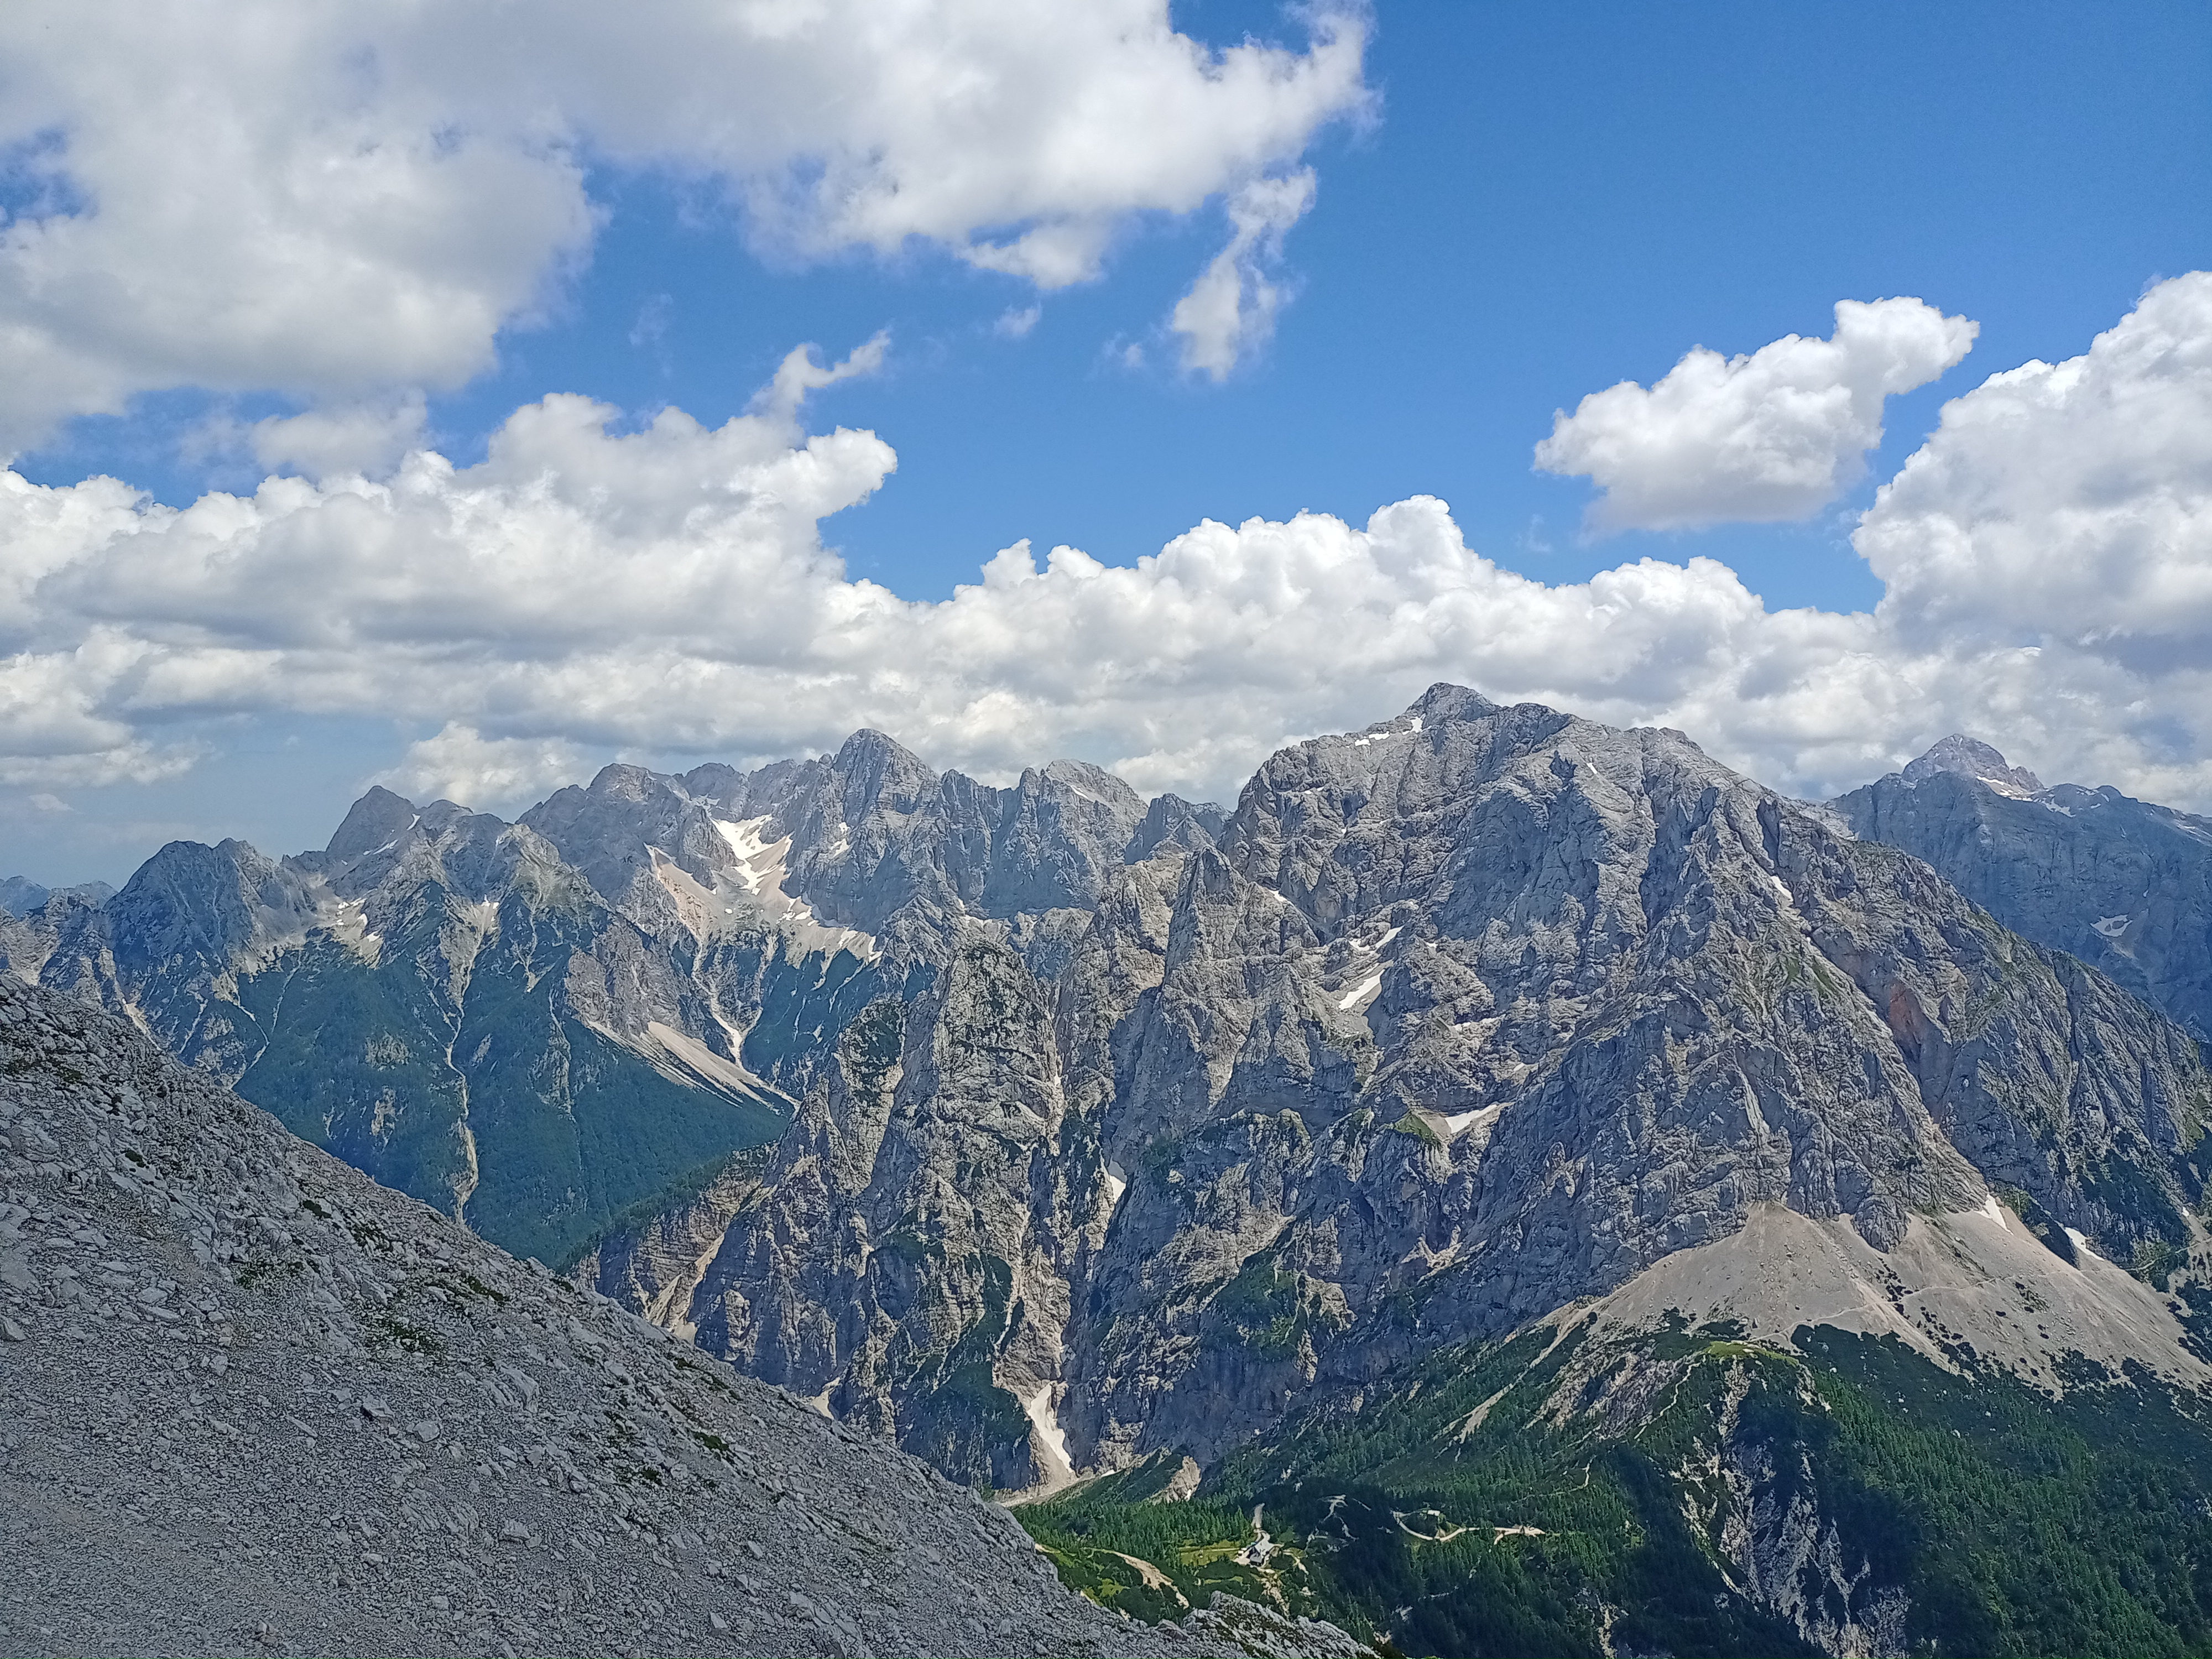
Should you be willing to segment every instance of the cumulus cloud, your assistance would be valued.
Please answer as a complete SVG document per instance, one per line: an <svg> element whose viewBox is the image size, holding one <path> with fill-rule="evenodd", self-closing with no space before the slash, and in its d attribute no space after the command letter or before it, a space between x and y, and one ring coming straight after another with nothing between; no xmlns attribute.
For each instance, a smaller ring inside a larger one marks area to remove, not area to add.
<svg viewBox="0 0 2212 1659"><path fill-rule="evenodd" d="M1270 337L1284 291L1267 274L1279 258L1285 234L1312 206L1317 181L1309 167L1287 175L1254 179L1238 190L1227 204L1232 232L1230 241L1174 307L1169 326L1180 337L1182 366L1218 381Z"/></svg>
<svg viewBox="0 0 2212 1659"><path fill-rule="evenodd" d="M1167 0L1101 0L1075 7L1009 7L987 0L888 7L864 0L642 0L622 7L545 0L520 30L505 9L372 0L338 8L255 0L184 6L128 0L19 0L0 20L0 173L22 206L0 221L0 456L36 441L71 415L120 410L137 392L173 386L285 392L314 403L363 404L462 383L490 364L499 329L539 314L551 284L588 254L602 212L587 194L586 162L672 172L728 193L757 248L793 259L926 244L1048 289L1094 277L1117 230L1143 213L1186 214L1295 163L1322 125L1364 109L1364 10L1347 3L1305 9L1304 45L1208 47L1173 28Z"/></svg>
<svg viewBox="0 0 2212 1659"><path fill-rule="evenodd" d="M1887 630L1920 650L1953 653L1992 635L2034 659L2038 681L2073 685L2078 705L2045 699L2021 709L2043 744L2080 758L2078 776L2130 775L2146 787L2204 800L2201 758L2212 751L2212 273L2195 272L2160 283L2083 355L2054 365L2034 361L1995 376L1943 407L1938 429L1879 492L1852 540L1887 588L1880 611Z"/></svg>
<svg viewBox="0 0 2212 1659"><path fill-rule="evenodd" d="M811 346L799 347L785 356L771 381L751 399L751 411L770 415L778 424L787 425L795 420L799 410L810 392L847 380L872 374L881 368L890 349L889 331L881 331L836 364L825 366L815 362Z"/></svg>
<svg viewBox="0 0 2212 1659"><path fill-rule="evenodd" d="M410 744L400 764L372 779L420 802L447 799L481 811L508 810L534 802L563 785L586 780L595 769L588 751L559 736L487 738L471 726L451 721L434 736Z"/></svg>
<svg viewBox="0 0 2212 1659"><path fill-rule="evenodd" d="M2212 804L2212 276L2164 283L2079 359L2001 374L1948 407L1942 427L1865 515L1859 544L1890 590L1874 614L1769 610L1718 562L1642 560L1572 584L1547 585L1504 570L1467 546L1443 502L1416 496L1353 525L1324 514L1200 525L1131 567L1110 567L1073 548L1006 547L947 601L921 604L848 575L821 542L821 522L882 486L896 457L871 432L807 433L797 398L835 371L799 353L750 412L711 429L673 409L626 433L606 404L559 396L517 410L473 467L418 449L388 478L270 479L252 497L210 495L179 512L147 503L108 479L50 489L0 471L0 776L42 786L189 763L163 737L200 719L268 711L392 717L442 728L392 774L416 792L519 799L613 753L751 760L830 748L860 724L890 731L934 762L995 778L1055 753L1116 765L1142 787L1229 793L1273 746L1304 733L1363 726L1442 678L1615 721L1680 727L1724 760L1792 793L1824 796L1890 769L1949 730L1980 732L2048 777L2106 781L2185 805Z"/></svg>
<svg viewBox="0 0 2212 1659"><path fill-rule="evenodd" d="M2212 665L2212 274L2197 272L2159 284L2082 356L2053 365L2037 361L1996 375L1943 407L1937 432L1879 492L1853 540L1890 589L1885 608L1899 626L1926 638L1995 623L2130 666L2158 667L2181 655Z"/></svg>
<svg viewBox="0 0 2212 1659"><path fill-rule="evenodd" d="M1574 413L1557 412L1553 434L1535 447L1538 471L1589 477L1603 493L1589 510L1585 525L1593 532L1703 527L1723 522L1762 522L1804 519L1834 500L1864 477L1864 455L1881 442L1883 399L1929 382L1965 357L1979 328L1964 317L1948 317L1916 298L1837 303L1834 335L1826 341L1789 335L1746 356L1726 358L1704 347L1694 348L1650 388L1629 380L1583 398Z"/></svg>
<svg viewBox="0 0 2212 1659"><path fill-rule="evenodd" d="M427 411L423 395L416 391L385 404L359 404L312 410L295 416L266 417L238 434L258 465L270 472L291 467L310 477L352 472L377 473L387 471L422 441Z"/></svg>

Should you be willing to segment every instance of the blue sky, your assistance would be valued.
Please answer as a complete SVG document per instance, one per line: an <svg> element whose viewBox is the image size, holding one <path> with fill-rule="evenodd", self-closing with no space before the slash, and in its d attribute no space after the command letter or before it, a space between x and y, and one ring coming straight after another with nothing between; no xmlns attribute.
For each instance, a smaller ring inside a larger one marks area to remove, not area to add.
<svg viewBox="0 0 2212 1659"><path fill-rule="evenodd" d="M1020 538L1127 567L1200 522L1328 513L1357 528L1378 507L1421 494L1443 497L1473 552L1552 587L1644 560L1720 560L1775 611L1871 611L1886 586L1850 541L1875 492L1922 446L1945 402L2027 361L2078 358L2155 283L2205 266L2212 203L2212 14L2202 6L1381 5L1363 55L1369 112L1322 122L1272 165L1312 168L1316 194L1269 269L1287 295L1268 337L1221 381L1182 368L1164 319L1224 240L1219 195L1188 214L1138 204L1117 215L1098 276L1058 289L975 264L943 240L801 253L764 245L713 164L576 145L598 227L585 251L542 262L539 305L498 329L495 365L428 398L427 443L465 467L514 410L558 392L617 404L629 431L672 404L712 427L743 412L793 346L813 341L830 361L887 329L884 365L812 393L802 424L871 430L896 451L896 470L873 495L821 521L848 569L912 600L942 600ZM1592 482L1532 470L1555 412L1619 381L1657 382L1692 345L1743 355L1787 335L1828 336L1837 301L1905 295L1979 325L1965 362L1888 401L1863 479L1796 520L1583 535ZM319 841L360 785L450 722L433 697L388 719L377 699L278 694L123 720L149 744L188 743L198 758L152 782L23 765L2 792L59 803L0 816L7 865L43 879L119 878L166 833L238 834L281 849ZM22 479L58 489L105 472L179 508L212 489L251 494L268 468L237 448L210 453L210 417L245 423L331 400L230 377L215 388L185 377L129 395L120 413L62 418L16 458ZM494 731L491 703L465 716L489 740L565 745L531 777L625 753L681 759L695 742L614 741L605 720L563 734L542 710ZM1304 50L1306 29L1273 6L1178 4L1174 26L1215 46L1251 35ZM1252 752L1160 761L1157 781L1220 788L1298 726L1305 706L1254 714ZM2103 755L2123 781L2185 796L2203 755L2186 729L2139 763ZM1752 769L1779 784L1838 783L1927 733L1893 718L1875 746L1796 779L1780 758ZM1391 712L1401 683L1352 660L1310 665L1372 719ZM969 741L927 727L908 740L939 763L1018 764L1006 733ZM2006 691L1996 739L2075 759L2051 734L2065 723ZM1737 764L1794 753L1790 731L1712 744ZM2032 644L2040 621L1987 618L1983 647ZM1138 739L1099 731L1089 758L1126 761ZM1200 709L1245 694L1235 678L1194 689ZM1993 677L1960 668L1946 715ZM1035 721L1040 762L1066 724ZM1655 692L1636 705L1656 716L1686 705ZM1616 718L1627 705L1593 692L1589 711ZM1017 337L1001 322L1035 306L1035 324ZM743 734L705 739L743 758ZM34 190L18 168L18 214Z"/></svg>

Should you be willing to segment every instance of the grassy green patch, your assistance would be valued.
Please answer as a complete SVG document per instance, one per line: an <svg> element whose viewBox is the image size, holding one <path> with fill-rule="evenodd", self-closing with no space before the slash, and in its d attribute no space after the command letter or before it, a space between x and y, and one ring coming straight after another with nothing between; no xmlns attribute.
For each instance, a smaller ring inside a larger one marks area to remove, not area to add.
<svg viewBox="0 0 2212 1659"><path fill-rule="evenodd" d="M1217 1498L1162 1502L1159 1494L1182 1459L1164 1453L1129 1470L1080 1486L1050 1501L1021 1507L1014 1512L1058 1567L1064 1582L1097 1601L1150 1621L1180 1617L1189 1607L1204 1606L1215 1589L1313 1614L1321 1604L1293 1558L1279 1558L1284 1569L1264 1573L1234 1559L1255 1537L1250 1510ZM1152 1584L1132 1559L1150 1565L1171 1587Z"/></svg>
<svg viewBox="0 0 2212 1659"><path fill-rule="evenodd" d="M1234 1564L1257 1504L1280 1550L1262 1584L1401 1655L1809 1654L1814 1644L1747 1589L1739 1539L1802 1503L1834 1537L1848 1589L1814 1570L1797 1586L1809 1619L1832 1626L1893 1618L1892 1635L1912 1652L1967 1655L2200 1654L2212 1650L2212 1411L2144 1374L2117 1378L2081 1361L2058 1400L2002 1370L1944 1371L1901 1345L1823 1328L1800 1331L1795 1353L1753 1340L1741 1328L1674 1320L1632 1341L1540 1331L1510 1343L1435 1353L1358 1413L1317 1413L1224 1461L1188 1504L1157 1504L1159 1462L1018 1512L1073 1585L1139 1616L1158 1617L1158 1595L1132 1586L1116 1551L1154 1563L1188 1597L1217 1570L1261 1577Z"/></svg>

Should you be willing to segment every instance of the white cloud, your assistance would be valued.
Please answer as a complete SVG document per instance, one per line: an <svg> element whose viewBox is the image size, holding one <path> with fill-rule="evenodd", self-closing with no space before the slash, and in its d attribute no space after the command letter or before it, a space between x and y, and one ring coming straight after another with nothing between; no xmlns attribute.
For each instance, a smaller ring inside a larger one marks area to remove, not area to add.
<svg viewBox="0 0 2212 1659"><path fill-rule="evenodd" d="M313 477L346 473L379 473L390 470L404 454L421 445L426 417L426 401L417 391L384 404L359 404L312 410L295 416L266 417L241 434L258 465L270 471L290 467Z"/></svg>
<svg viewBox="0 0 2212 1659"><path fill-rule="evenodd" d="M1999 374L1944 406L1938 429L1879 493L1852 540L1887 588L1880 612L1887 630L1918 650L1954 654L1986 638L2013 645L2040 687L2066 686L2068 696L2022 699L2020 715L2044 751L2065 757L2064 775L2130 780L2144 789L2205 801L2204 757L2212 754L2212 273L2195 272L2160 283L2083 355L2054 365L2034 362Z"/></svg>
<svg viewBox="0 0 2212 1659"><path fill-rule="evenodd" d="M1888 769L1949 730L1979 732L2047 777L2112 782L2151 798L2212 807L2212 276L2165 283L2080 359L2001 374L1949 405L1942 428L1866 514L1859 543L1891 592L1874 615L1767 610L1723 564L1645 560L1556 586L1511 574L1468 549L1443 503L1421 496L1382 508L1361 527L1325 515L1199 526L1127 568L1067 549L1006 548L948 601L917 604L846 573L820 542L820 520L869 496L896 465L890 447L866 431L805 434L795 400L834 372L796 355L755 411L712 430L672 410L640 432L611 432L612 410L574 396L518 410L474 467L417 451L387 481L273 479L250 499L213 495L180 512L146 504L108 479L52 489L1 474L0 778L54 786L188 763L163 744L196 720L265 711L398 718L445 727L394 775L475 802L575 775L586 753L755 758L829 748L863 723L890 730L933 761L997 777L1054 753L1116 764L1142 787L1225 794L1279 741L1364 724L1443 678L1613 720L1676 726L1729 762L1793 793L1824 795Z"/></svg>
<svg viewBox="0 0 2212 1659"><path fill-rule="evenodd" d="M2212 273L2194 273L2154 286L2134 311L2080 356L2054 366L2036 361L1992 377L1943 407L1938 430L1879 493L1853 541L1890 588L1885 611L1922 639L1995 623L2126 665L2161 666L2183 655L2212 665Z"/></svg>
<svg viewBox="0 0 2212 1659"><path fill-rule="evenodd" d="M1728 521L1765 522L1806 518L1839 496L1864 476L1864 455L1881 441L1883 400L1935 380L1969 351L1979 325L1962 317L1947 317L1916 298L1837 303L1835 335L1825 341L1791 335L1731 360L1701 346L1688 351L1666 376L1648 389L1630 380L1584 397L1572 416L1558 411L1553 433L1535 447L1538 471L1589 477L1603 493L1588 511L1587 526L1593 532L1699 527Z"/></svg>
<svg viewBox="0 0 2212 1659"><path fill-rule="evenodd" d="M1168 326L1181 337L1182 366L1218 381L1270 337L1284 292L1267 274L1280 257L1283 237L1313 205L1316 177L1310 167L1285 175L1249 180L1230 198L1227 209L1232 228L1231 240L1174 308Z"/></svg>
<svg viewBox="0 0 2212 1659"><path fill-rule="evenodd" d="M436 734L410 745L400 764L372 779L422 804L444 798L480 811L511 810L535 802L563 785L587 780L595 768L588 751L561 737L487 738L467 725L450 722Z"/></svg>
<svg viewBox="0 0 2212 1659"><path fill-rule="evenodd" d="M889 351L889 331L880 331L837 363L825 367L814 362L811 346L799 347L786 355L771 381L750 402L753 413L768 415L780 425L795 422L799 410L810 392L850 379L872 374L880 368Z"/></svg>
<svg viewBox="0 0 2212 1659"><path fill-rule="evenodd" d="M1008 307L993 324L993 332L1001 337L1013 339L1025 338L1035 328L1042 315L1042 306L1034 304L1022 308Z"/></svg>
<svg viewBox="0 0 2212 1659"><path fill-rule="evenodd" d="M20 0L0 15L0 160L32 204L0 222L0 456L36 441L71 415L120 410L137 392L173 386L284 392L313 403L386 404L406 390L454 386L490 365L499 329L538 315L565 271L588 255L602 214L587 195L584 156L618 168L665 169L726 191L761 250L804 260L858 246L891 255L919 242L1048 289L1096 276L1113 237L1138 215L1185 213L1298 159L1323 124L1364 110L1364 12L1347 4L1308 10L1303 49L1245 43L1216 52L1173 29L1167 0L1111 0L1043 9L981 0L889 7L866 0L643 0L622 7L545 0L521 29L504 9L374 0L343 7L243 0L185 7L127 0Z"/></svg>

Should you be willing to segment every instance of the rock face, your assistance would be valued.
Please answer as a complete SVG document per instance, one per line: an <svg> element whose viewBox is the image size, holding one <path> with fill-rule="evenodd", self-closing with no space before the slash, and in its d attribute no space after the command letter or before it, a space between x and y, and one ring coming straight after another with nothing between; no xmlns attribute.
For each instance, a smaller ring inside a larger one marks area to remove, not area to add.
<svg viewBox="0 0 2212 1659"><path fill-rule="evenodd" d="M1030 1401L1048 1411L1077 1264L1103 1228L1097 1159L1073 1160L1048 999L1012 951L980 938L963 945L913 1006L877 1002L842 1034L833 1066L809 1094L767 1174L763 1197L736 1218L690 1306L700 1342L754 1374L819 1396L831 1413L1000 1488L1037 1486L1060 1449L1032 1441Z"/></svg>
<svg viewBox="0 0 2212 1659"><path fill-rule="evenodd" d="M2189 1037L2098 974L2007 932L1916 860L1861 840L1715 764L1677 732L1623 732L1440 686L1395 721L1288 748L1260 769L1213 846L1164 847L1110 881L1052 984L976 926L923 994L881 1001L847 1033L683 1315L704 1344L969 1478L1007 1486L1176 1448L1207 1462L1304 1400L1356 1392L1441 1344L1504 1334L1582 1297L1606 1294L1673 1254L1735 1237L1763 1206L1847 1224L1875 1253L1899 1248L1918 1218L1984 1211L2001 1188L2063 1253L2077 1233L2111 1259L2183 1261L2201 1248L2202 1146L2212 1085Z"/></svg>
<svg viewBox="0 0 2212 1659"><path fill-rule="evenodd" d="M1225 1602L1167 1633L1130 1626L1065 1591L1008 1514L904 1456L483 1241L292 1137L269 1116L167 1058L124 1024L54 995L0 979L0 1652L17 1654L483 1653L1349 1655L1367 1651L1331 1627Z"/></svg>
<svg viewBox="0 0 2212 1659"><path fill-rule="evenodd" d="M1857 836L1899 848L1931 865L1946 880L2017 933L2078 958L2162 1011L2203 1042L2212 1042L2212 820L2127 797L2114 788L2049 787L1985 744L1954 736L1904 769L1830 804Z"/></svg>
<svg viewBox="0 0 2212 1659"><path fill-rule="evenodd" d="M687 1341L696 1334L683 1316L733 1218L760 1191L762 1159L769 1149L761 1148L735 1156L702 1182L696 1194L672 1194L646 1215L604 1232L572 1267L570 1276Z"/></svg>

